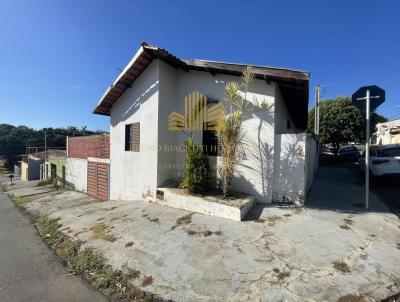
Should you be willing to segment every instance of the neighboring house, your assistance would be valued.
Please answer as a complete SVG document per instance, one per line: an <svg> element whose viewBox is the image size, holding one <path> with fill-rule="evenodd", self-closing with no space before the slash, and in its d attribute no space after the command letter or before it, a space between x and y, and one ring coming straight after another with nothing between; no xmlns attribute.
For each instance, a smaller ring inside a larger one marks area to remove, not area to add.
<svg viewBox="0 0 400 302"><path fill-rule="evenodd" d="M20 165L21 180L25 180L29 181L34 180L38 180L40 179L41 171L41 165L44 161L44 154L42 153L38 153L34 154L29 154L22 157L21 166Z"/></svg>
<svg viewBox="0 0 400 302"><path fill-rule="evenodd" d="M382 123L378 123L376 126L376 131L372 136L372 142L376 144L381 145L400 143L400 119L395 119L397 120L394 120Z"/></svg>
<svg viewBox="0 0 400 302"><path fill-rule="evenodd" d="M66 151L58 149L48 149L46 156L47 161L43 163L41 175L42 175L42 179L49 179L49 178L53 179L54 183L59 186L66 187Z"/></svg>
<svg viewBox="0 0 400 302"><path fill-rule="evenodd" d="M109 200L109 152L110 148L109 135L107 134L98 135L74 137L67 137L67 146L66 169L65 173L66 177L66 185L75 190L88 193L88 195L95 197L101 200Z"/></svg>
<svg viewBox="0 0 400 302"><path fill-rule="evenodd" d="M221 165L221 158L215 153L217 142L215 134L210 126L224 106L225 86L229 81L240 81L241 72L247 65L197 60L181 60L163 49L143 43L133 58L101 98L94 111L95 114L110 116L110 199L132 200L155 195L157 188L173 183L178 183L182 180L185 155L183 146L187 131L192 133L196 144L207 146L210 161L215 171ZM315 146L306 134L309 88L309 72L260 66L252 66L256 78L251 87L248 96L252 103L243 123L244 133L238 164L238 170L234 177L232 185L233 190L253 195L258 202L269 203L273 201L279 201L303 203L314 174ZM190 111L200 103L207 109L195 120L190 120ZM267 104L268 110L256 110L255 102Z"/></svg>

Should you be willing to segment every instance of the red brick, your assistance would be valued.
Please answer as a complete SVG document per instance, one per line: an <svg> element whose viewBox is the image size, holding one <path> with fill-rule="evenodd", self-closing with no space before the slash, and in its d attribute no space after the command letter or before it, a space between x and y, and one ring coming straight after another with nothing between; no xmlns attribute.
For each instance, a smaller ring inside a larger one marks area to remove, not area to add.
<svg viewBox="0 0 400 302"><path fill-rule="evenodd" d="M108 133L103 135L84 136L78 137L68 137L68 143L67 141L68 149L68 157L85 159L89 157L106 158L108 159L110 155L110 142Z"/></svg>

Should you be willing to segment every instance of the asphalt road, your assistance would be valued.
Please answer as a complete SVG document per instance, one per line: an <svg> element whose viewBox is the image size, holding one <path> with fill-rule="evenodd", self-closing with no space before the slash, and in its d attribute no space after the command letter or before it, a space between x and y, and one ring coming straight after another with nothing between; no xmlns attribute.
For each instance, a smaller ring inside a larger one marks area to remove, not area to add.
<svg viewBox="0 0 400 302"><path fill-rule="evenodd" d="M53 301L57 302L66 301L70 302L75 301L109 301L98 292L88 287L86 283L78 277L74 276L69 276L65 267L59 261L57 257L47 246L38 235L35 229L30 222L29 218L20 211L0 188L0 302L10 302L27 301L31 302L42 301ZM0 177L0 181L4 181L4 178Z"/></svg>
<svg viewBox="0 0 400 302"><path fill-rule="evenodd" d="M387 177L373 178L371 181L371 187L374 193L378 195L391 209L395 211L397 215L400 215L400 176L392 177Z"/></svg>

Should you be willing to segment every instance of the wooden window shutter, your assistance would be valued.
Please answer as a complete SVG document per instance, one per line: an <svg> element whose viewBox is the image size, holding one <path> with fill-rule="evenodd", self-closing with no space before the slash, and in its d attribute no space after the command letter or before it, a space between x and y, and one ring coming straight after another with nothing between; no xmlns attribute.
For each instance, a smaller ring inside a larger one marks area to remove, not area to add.
<svg viewBox="0 0 400 302"><path fill-rule="evenodd" d="M132 124L132 128L131 130L132 136L131 141L132 143L131 150L135 152L140 152L140 123L138 122Z"/></svg>

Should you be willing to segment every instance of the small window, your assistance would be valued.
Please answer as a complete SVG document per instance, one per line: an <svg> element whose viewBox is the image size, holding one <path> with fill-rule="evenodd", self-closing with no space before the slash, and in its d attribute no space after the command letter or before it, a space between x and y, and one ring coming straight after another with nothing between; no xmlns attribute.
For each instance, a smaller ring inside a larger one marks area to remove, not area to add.
<svg viewBox="0 0 400 302"><path fill-rule="evenodd" d="M217 156L218 154L218 146L219 148L218 139L215 131L208 130L204 130L203 133L203 152L208 155L213 156Z"/></svg>
<svg viewBox="0 0 400 302"><path fill-rule="evenodd" d="M125 125L125 151L129 151L138 152L140 151L140 124L141 123L137 122L136 123Z"/></svg>

